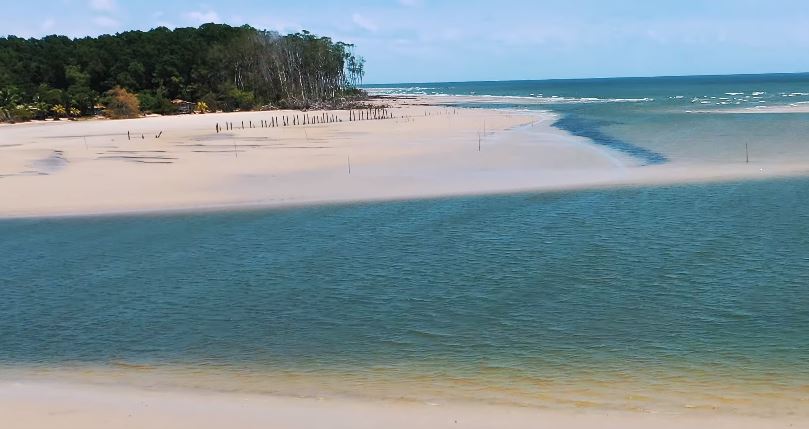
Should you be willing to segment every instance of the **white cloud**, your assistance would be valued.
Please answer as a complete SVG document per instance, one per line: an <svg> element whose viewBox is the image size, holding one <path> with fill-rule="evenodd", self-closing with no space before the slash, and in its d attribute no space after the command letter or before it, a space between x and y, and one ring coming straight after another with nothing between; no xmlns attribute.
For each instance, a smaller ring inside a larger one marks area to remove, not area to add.
<svg viewBox="0 0 809 429"><path fill-rule="evenodd" d="M105 16L98 16L93 19L93 21L97 26L105 28L115 28L120 26L120 22L112 18Z"/></svg>
<svg viewBox="0 0 809 429"><path fill-rule="evenodd" d="M116 9L116 0L89 0L89 5L92 9L102 11L111 11Z"/></svg>
<svg viewBox="0 0 809 429"><path fill-rule="evenodd" d="M222 22L221 17L214 11L209 9L205 11L194 11L188 12L183 15L186 20L199 24L210 23L212 22L217 23Z"/></svg>
<svg viewBox="0 0 809 429"><path fill-rule="evenodd" d="M354 24L360 28L371 32L375 32L378 30L378 26L374 22L367 18L355 12L352 16L352 20Z"/></svg>

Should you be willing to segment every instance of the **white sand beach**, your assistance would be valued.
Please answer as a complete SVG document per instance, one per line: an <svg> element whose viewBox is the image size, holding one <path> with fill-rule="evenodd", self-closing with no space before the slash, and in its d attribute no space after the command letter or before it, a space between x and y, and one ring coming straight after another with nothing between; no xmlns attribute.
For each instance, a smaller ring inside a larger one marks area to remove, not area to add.
<svg viewBox="0 0 809 429"><path fill-rule="evenodd" d="M552 127L555 113L456 108L423 105L433 100L415 98L396 101L390 112L395 119L350 121L348 111L329 112L343 122L264 128L260 122L303 113L288 111L230 113L145 118L130 120L99 120L28 123L0 126L0 217L70 215L292 205L300 204L433 197L439 196L723 180L809 173L809 165L759 162L698 165L674 162L655 166L641 166L634 159ZM235 129L217 133L215 127L227 122L234 123ZM323 112L307 112L311 116L320 116Z"/></svg>
<svg viewBox="0 0 809 429"><path fill-rule="evenodd" d="M62 429L152 428L200 429L229 427L245 429L270 427L287 429L320 427L360 429L381 427L394 429L419 428L581 428L624 429L668 428L713 429L807 428L809 423L796 418L762 418L716 414L677 415L599 411L566 412L550 410L479 404L425 404L337 399L296 398L208 392L139 390L121 387L15 382L2 382L0 386L0 420L13 423L15 429L57 428Z"/></svg>

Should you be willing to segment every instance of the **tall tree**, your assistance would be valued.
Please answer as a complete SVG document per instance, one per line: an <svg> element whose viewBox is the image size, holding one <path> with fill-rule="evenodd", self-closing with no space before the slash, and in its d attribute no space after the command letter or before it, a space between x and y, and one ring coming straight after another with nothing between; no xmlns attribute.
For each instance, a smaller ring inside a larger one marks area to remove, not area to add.
<svg viewBox="0 0 809 429"><path fill-rule="evenodd" d="M197 28L179 28L172 30L162 27L147 31L132 31L111 35L73 39L63 36L50 36L40 39L23 39L13 36L0 38L0 107L5 119L24 111L50 112L56 104L67 110L79 109L83 115L92 113L101 96L117 86L137 94L144 109L161 113L171 113L170 99L181 98L191 101L205 101L211 108L224 110L245 109L266 105L307 108L316 103L333 101L356 93L364 72L364 60L353 53L353 46L306 32L284 35L247 26L235 27L218 24L205 24Z"/></svg>

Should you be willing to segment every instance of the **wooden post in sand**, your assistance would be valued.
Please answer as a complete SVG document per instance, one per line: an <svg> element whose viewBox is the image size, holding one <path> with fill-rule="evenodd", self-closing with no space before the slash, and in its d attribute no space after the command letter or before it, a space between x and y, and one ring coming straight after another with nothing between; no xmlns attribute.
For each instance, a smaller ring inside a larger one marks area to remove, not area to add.
<svg viewBox="0 0 809 429"><path fill-rule="evenodd" d="M349 154L347 158L348 164L348 174L351 175L351 167L350 156Z"/></svg>
<svg viewBox="0 0 809 429"><path fill-rule="evenodd" d="M747 143L745 144L746 152L746 163L749 163L749 148Z"/></svg>
<svg viewBox="0 0 809 429"><path fill-rule="evenodd" d="M130 131L127 131L127 134L128 140L131 140Z"/></svg>
<svg viewBox="0 0 809 429"><path fill-rule="evenodd" d="M478 149L480 153L481 150L481 136L479 131L478 133Z"/></svg>

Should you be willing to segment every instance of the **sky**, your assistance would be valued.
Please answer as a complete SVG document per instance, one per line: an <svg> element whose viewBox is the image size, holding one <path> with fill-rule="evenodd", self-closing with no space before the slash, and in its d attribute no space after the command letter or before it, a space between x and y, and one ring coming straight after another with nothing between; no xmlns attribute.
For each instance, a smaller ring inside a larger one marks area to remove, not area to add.
<svg viewBox="0 0 809 429"><path fill-rule="evenodd" d="M190 0L52 0L48 2L0 0L1 15L0 34L34 38L56 33L76 37L133 30L147 30L158 26L177 27L196 26L208 22L250 26L287 33L304 30L356 45L356 52L366 58L366 83L458 81L754 73L809 71L809 1L805 0L451 0L332 0L328 1L208 0L201 2Z"/></svg>

